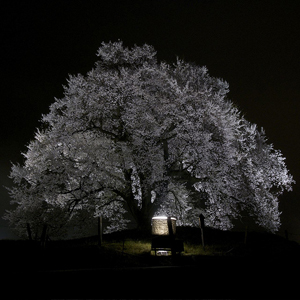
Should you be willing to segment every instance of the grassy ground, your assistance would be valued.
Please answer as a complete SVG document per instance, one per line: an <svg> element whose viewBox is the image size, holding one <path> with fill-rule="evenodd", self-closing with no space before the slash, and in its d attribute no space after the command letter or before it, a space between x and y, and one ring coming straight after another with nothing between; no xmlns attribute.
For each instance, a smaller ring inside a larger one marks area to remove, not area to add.
<svg viewBox="0 0 300 300"><path fill-rule="evenodd" d="M103 247L116 251L134 255L145 255L147 254L154 255L154 251L151 251L151 242L147 241L142 241L144 240L138 241L129 239L123 243L122 241L106 242L103 243ZM206 246L204 250L201 244L193 244L184 242L184 250L181 254L182 256L201 255L216 255L215 246L212 245Z"/></svg>
<svg viewBox="0 0 300 300"><path fill-rule="evenodd" d="M134 232L129 231L125 232L123 236L117 233L109 236L104 237L103 247L105 248L123 253L134 255L154 255L154 251L151 251L151 242L152 236L142 234L141 236L135 234ZM218 246L210 244L205 246L205 249L203 249L200 232L197 228L178 228L177 237L183 241L184 245L184 250L181 254L182 256L205 255L218 255Z"/></svg>
<svg viewBox="0 0 300 300"><path fill-rule="evenodd" d="M105 242L104 240L103 245L103 247L116 251L130 254L135 255L140 255L149 254L151 250L151 243L147 241L126 240L124 243L121 241Z"/></svg>

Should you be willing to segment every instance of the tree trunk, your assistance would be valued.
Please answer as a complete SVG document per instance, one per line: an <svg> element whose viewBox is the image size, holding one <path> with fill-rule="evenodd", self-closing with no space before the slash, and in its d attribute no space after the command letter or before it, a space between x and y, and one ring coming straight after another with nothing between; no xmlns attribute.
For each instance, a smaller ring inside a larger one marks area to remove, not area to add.
<svg viewBox="0 0 300 300"><path fill-rule="evenodd" d="M151 231L151 221L152 217L151 210L150 210L146 207L142 207L137 213L135 217L135 219L137 223L137 229L141 231L144 231L150 233Z"/></svg>
<svg viewBox="0 0 300 300"><path fill-rule="evenodd" d="M152 210L153 206L150 198L150 203L146 203L146 201L142 200L142 207L138 207L136 200L132 197L128 197L125 199L129 210L132 216L137 224L137 229L143 231L150 231L151 227L151 219L153 215L153 214Z"/></svg>
<svg viewBox="0 0 300 300"><path fill-rule="evenodd" d="M143 181L144 177L142 174L139 174L141 186L142 186L142 200L141 207L138 206L137 202L134 197L131 186L128 186L127 193L122 195L126 202L129 210L131 214L136 221L138 230L150 232L151 228L151 219L153 215L153 203L151 203L151 189L145 185L143 185ZM130 176L131 176L132 171L131 169L124 173L126 179L130 182L131 180Z"/></svg>

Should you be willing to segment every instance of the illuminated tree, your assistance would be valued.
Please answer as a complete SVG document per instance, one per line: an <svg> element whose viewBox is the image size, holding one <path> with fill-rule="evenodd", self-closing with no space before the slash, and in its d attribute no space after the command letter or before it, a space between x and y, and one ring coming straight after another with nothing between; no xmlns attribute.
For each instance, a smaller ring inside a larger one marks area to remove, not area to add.
<svg viewBox="0 0 300 300"><path fill-rule="evenodd" d="M161 212L177 216L179 224L197 225L199 213L205 214L207 225L223 229L231 229L233 219L239 218L242 211L246 211L261 225L271 231L277 230L280 224L280 213L278 209L278 197L285 190L290 190L293 180L286 167L281 153L266 142L265 134L243 118L238 110L226 96L229 85L223 80L209 76L207 69L178 60L174 65L157 62L155 49L148 45L128 49L120 42L102 44L97 53L99 60L87 75L70 76L62 99L58 99L51 105L49 114L43 116L43 130L38 131L25 154L24 166L13 166L11 175L16 185L11 191L12 198L26 211L29 201L33 203L45 202L50 207L61 208L73 220L84 211L91 218L101 214L112 221L112 230L126 227L125 211L130 212L140 228L148 227L152 216Z"/></svg>

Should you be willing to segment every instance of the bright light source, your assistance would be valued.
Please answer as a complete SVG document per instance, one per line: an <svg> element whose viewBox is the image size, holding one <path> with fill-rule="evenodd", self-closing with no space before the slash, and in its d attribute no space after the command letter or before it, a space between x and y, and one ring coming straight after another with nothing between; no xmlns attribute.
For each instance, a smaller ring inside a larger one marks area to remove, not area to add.
<svg viewBox="0 0 300 300"><path fill-rule="evenodd" d="M155 216L157 217L153 217L152 220L167 220L168 217L166 216ZM176 220L176 218L175 217L171 217L171 220Z"/></svg>
<svg viewBox="0 0 300 300"><path fill-rule="evenodd" d="M157 253L158 256L168 256L169 255L168 251L164 250L158 250Z"/></svg>
<svg viewBox="0 0 300 300"><path fill-rule="evenodd" d="M169 219L165 216L157 216L152 218L152 234L155 235L169 235L168 223L167 219ZM172 217L171 218L173 232L174 235L176 231L176 218Z"/></svg>

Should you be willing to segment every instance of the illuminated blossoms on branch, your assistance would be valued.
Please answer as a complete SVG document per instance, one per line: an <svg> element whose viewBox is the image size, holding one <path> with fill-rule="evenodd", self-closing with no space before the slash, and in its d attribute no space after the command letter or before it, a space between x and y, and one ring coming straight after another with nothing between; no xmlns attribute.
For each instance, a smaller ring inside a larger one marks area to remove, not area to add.
<svg viewBox="0 0 300 300"><path fill-rule="evenodd" d="M153 215L175 216L179 225L198 225L198 214L204 214L206 225L222 229L232 229L232 220L240 218L244 210L260 225L271 231L276 231L280 225L280 213L278 209L278 198L285 190L290 191L293 180L287 169L281 152L268 143L263 130L258 130L255 124L249 123L227 97L228 83L222 79L211 77L206 68L178 60L172 65L157 61L155 51L152 46L146 45L139 47L126 48L121 41L102 44L97 53L99 59L92 70L85 75L70 76L62 99L56 99L50 107L50 112L42 118L44 130L38 130L25 155L24 165L12 165L11 176L15 185L10 191L13 202L17 204L17 208L7 213L6 217L16 227L23 231L27 223L48 224L50 229L58 228L58 224L72 222L76 224L85 224L100 215L110 222L109 231L125 228L127 220L124 216L128 211L140 228L150 228Z"/></svg>

